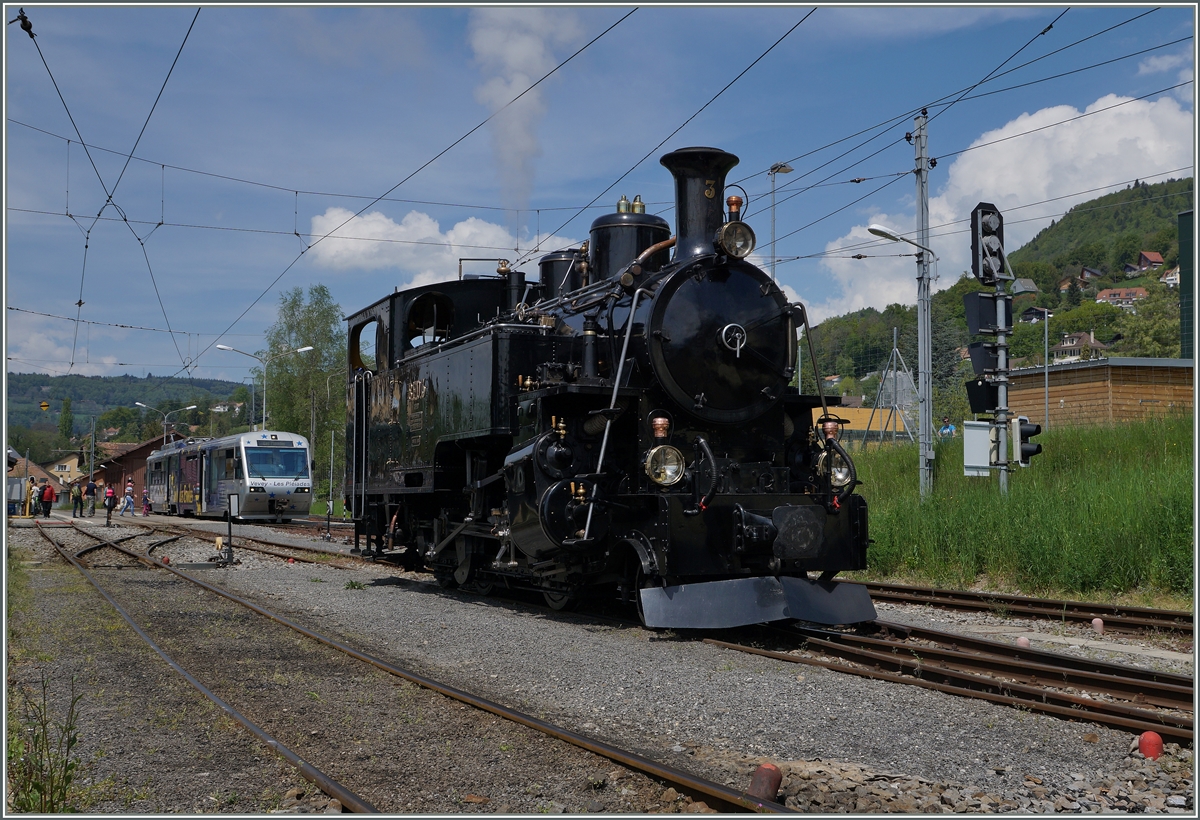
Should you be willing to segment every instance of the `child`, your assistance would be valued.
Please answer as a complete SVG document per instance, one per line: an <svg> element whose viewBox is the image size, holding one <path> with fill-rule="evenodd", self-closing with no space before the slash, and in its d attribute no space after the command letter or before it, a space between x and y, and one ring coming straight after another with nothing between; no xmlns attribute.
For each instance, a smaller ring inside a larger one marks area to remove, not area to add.
<svg viewBox="0 0 1200 820"><path fill-rule="evenodd" d="M151 504L148 493L148 489L144 487L142 495L142 503L143 515L144 517L149 515L151 510Z"/></svg>

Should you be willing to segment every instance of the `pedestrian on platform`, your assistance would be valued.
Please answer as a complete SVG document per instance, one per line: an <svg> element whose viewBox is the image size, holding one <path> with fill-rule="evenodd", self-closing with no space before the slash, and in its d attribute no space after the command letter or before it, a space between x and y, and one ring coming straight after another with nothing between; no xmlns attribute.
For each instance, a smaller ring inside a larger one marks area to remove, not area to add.
<svg viewBox="0 0 1200 820"><path fill-rule="evenodd" d="M90 477L84 491L84 498L86 505L86 513L88 517L94 517L96 512L96 507L97 485L92 477Z"/></svg>
<svg viewBox="0 0 1200 820"><path fill-rule="evenodd" d="M71 484L70 495L72 502L72 518L82 517L84 508L83 494L79 482L77 481Z"/></svg>
<svg viewBox="0 0 1200 820"><path fill-rule="evenodd" d="M106 510L106 527L111 527L111 520L112 514L118 503L115 491L112 485L107 485L105 489L104 506Z"/></svg>
<svg viewBox="0 0 1200 820"><path fill-rule="evenodd" d="M57 498L57 494L53 487L49 482L44 480L41 491L41 499L43 515L44 518L50 518L51 509Z"/></svg>
<svg viewBox="0 0 1200 820"><path fill-rule="evenodd" d="M125 494L123 500L123 504L120 512L120 516L124 516L127 510L131 516L136 515L134 507L134 487L131 481L125 488Z"/></svg>
<svg viewBox="0 0 1200 820"><path fill-rule="evenodd" d="M148 488L143 488L142 499L142 513L144 517L148 516L151 511L151 504L148 492Z"/></svg>

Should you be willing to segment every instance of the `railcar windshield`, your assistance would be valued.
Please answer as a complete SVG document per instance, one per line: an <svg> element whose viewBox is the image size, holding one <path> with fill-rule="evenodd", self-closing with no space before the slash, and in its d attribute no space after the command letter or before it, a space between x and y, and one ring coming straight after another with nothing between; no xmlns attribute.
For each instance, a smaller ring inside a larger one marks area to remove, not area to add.
<svg viewBox="0 0 1200 820"><path fill-rule="evenodd" d="M246 445L245 452L248 473L251 477L268 478L282 477L287 478L309 478L309 467L306 449L300 448L260 448Z"/></svg>

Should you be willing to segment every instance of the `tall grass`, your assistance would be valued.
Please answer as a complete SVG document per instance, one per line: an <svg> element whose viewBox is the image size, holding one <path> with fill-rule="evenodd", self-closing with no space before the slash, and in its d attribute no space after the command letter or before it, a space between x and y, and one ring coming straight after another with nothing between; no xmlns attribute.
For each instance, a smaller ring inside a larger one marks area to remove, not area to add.
<svg viewBox="0 0 1200 820"><path fill-rule="evenodd" d="M851 452L863 484L858 490L869 502L872 546L867 556L872 574L915 578L938 584L969 585L985 573L991 583L1035 593L1122 593L1138 590L1191 597L1193 593L1194 491L1193 421L1191 417L1176 415L1150 420L1092 427L1064 427L1045 431L1036 439L1045 449L1028 467L1010 471L1008 496L999 495L999 477L964 477L962 438L937 444L933 492L923 503L919 497L917 451L911 444Z"/></svg>

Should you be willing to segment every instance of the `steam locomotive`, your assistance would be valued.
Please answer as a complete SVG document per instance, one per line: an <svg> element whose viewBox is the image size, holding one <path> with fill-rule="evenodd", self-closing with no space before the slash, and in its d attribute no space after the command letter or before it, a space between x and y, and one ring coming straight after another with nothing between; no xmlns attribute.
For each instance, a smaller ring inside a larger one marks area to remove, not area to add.
<svg viewBox="0 0 1200 820"><path fill-rule="evenodd" d="M804 395L789 385L797 369L797 327L806 321L803 305L789 302L772 278L746 260L754 246L754 232L741 220L742 198L724 198L725 177L738 158L715 148L677 149L660 159L675 180L677 231L635 199L594 220L586 243L540 257L538 281L500 259L496 277L472 277L399 290L348 317L347 505L355 521L355 550L415 569L431 570L440 584L487 594L498 586L536 590L556 609L573 606L585 593L612 596L635 606L647 627L719 628L791 618L821 623L858 623L876 617L864 586L834 581L838 572L865 568L869 518L852 460L838 441L838 420L828 409L836 400Z"/></svg>

